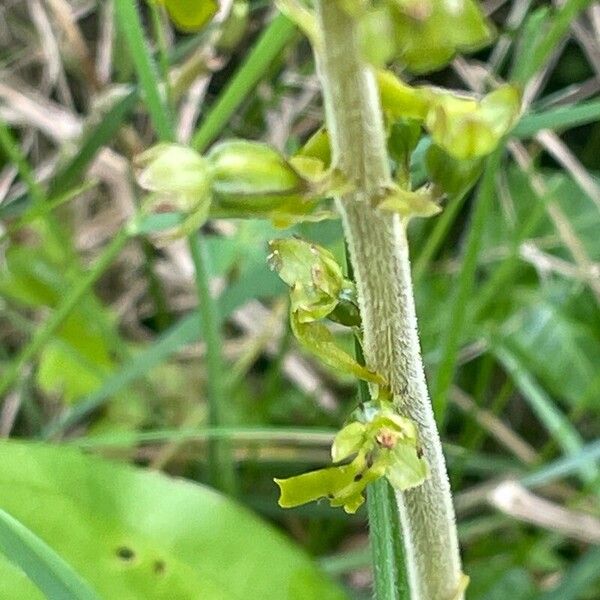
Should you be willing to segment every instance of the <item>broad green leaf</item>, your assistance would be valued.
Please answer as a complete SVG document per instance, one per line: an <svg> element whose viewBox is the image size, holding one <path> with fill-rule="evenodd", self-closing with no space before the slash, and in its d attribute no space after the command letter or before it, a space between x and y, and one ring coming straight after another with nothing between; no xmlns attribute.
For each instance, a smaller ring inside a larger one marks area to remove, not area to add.
<svg viewBox="0 0 600 600"><path fill-rule="evenodd" d="M105 375L104 366L86 360L82 354L65 341L57 339L49 343L40 355L39 363L36 375L36 380L41 389L48 393L58 396L66 403L73 404L79 399L99 388Z"/></svg>
<svg viewBox="0 0 600 600"><path fill-rule="evenodd" d="M551 391L577 409L591 408L596 405L600 384L598 369L600 362L600 338L588 323L573 318L555 305L537 298L538 302L519 313L506 327L510 332L507 337L525 362L527 366L544 384Z"/></svg>
<svg viewBox="0 0 600 600"><path fill-rule="evenodd" d="M38 384L45 393L60 394L62 399L70 403L75 401L98 388L102 378L114 369L112 332L111 316L89 292L59 327L52 343L41 348L39 359L39 368L36 374ZM11 246L6 255L6 269L0 273L0 292L17 303L32 308L56 309L67 290L77 282L79 275L75 269L69 269L70 259L65 255L65 251L56 249L46 232L45 223L39 222L30 227L38 236L38 245Z"/></svg>
<svg viewBox="0 0 600 600"><path fill-rule="evenodd" d="M216 0L154 0L158 3L164 5L167 9L171 18L178 27L185 31L195 31L200 29L206 25L213 17L216 13L219 7Z"/></svg>
<svg viewBox="0 0 600 600"><path fill-rule="evenodd" d="M32 582L50 599L73 600L101 600L95 591L59 556L43 541L8 513L0 508L0 551L11 562L21 568Z"/></svg>
<svg viewBox="0 0 600 600"><path fill-rule="evenodd" d="M205 487L87 456L70 448L2 441L0 445L0 508L10 513L48 545L96 589L101 598L168 600L200 597L204 600L236 600L247 597L268 600L342 600L345 596L318 571L311 561L280 534L238 505ZM10 584L10 600L31 600L30 585L16 574ZM12 572L2 567L3 574Z"/></svg>

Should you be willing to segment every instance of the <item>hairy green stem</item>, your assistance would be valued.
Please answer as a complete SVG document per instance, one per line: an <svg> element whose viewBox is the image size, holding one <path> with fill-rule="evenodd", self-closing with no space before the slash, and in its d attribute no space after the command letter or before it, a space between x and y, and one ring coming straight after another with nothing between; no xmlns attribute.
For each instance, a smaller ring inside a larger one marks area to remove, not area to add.
<svg viewBox="0 0 600 600"><path fill-rule="evenodd" d="M402 528L411 595L414 600L452 600L462 598L461 588L462 577L454 513L441 445L428 395L419 346L405 227L398 217L386 215L376 209L377 199L391 182L381 108L373 72L361 56L357 30L351 17L334 0L320 0L317 5L323 44L318 60L335 163L357 185L354 192L338 199L356 280L363 323L364 351L367 364L388 379L399 412L415 421L419 428L424 453L431 467L431 477L420 487L396 495Z"/></svg>

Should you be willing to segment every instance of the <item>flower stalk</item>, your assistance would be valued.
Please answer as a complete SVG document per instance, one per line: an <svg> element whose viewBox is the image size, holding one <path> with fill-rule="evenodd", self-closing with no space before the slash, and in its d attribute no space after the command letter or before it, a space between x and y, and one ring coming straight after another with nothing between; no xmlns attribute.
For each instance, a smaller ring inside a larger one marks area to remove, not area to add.
<svg viewBox="0 0 600 600"><path fill-rule="evenodd" d="M412 600L458 600L463 598L464 577L461 568L454 513L445 464L426 385L419 345L405 226L398 215L384 213L376 207L392 185L383 119L374 71L362 57L357 28L351 16L335 0L318 0L317 5L318 24L322 45L317 57L334 163L354 184L353 191L338 198L337 204L342 216L356 282L363 325L363 344L367 367L383 375L391 388L395 410L417 423L423 452L431 468L431 477L418 487L396 494L405 547L406 561Z"/></svg>

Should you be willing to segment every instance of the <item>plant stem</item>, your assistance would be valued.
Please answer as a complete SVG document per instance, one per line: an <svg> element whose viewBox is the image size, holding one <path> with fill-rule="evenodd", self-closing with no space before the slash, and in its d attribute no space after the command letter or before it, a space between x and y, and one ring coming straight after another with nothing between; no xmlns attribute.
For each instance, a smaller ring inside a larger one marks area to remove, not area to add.
<svg viewBox="0 0 600 600"><path fill-rule="evenodd" d="M209 287L210 275L208 271L209 259L205 242L199 235L190 235L188 240L195 268L197 293L200 306L198 312L201 319L204 338L206 345L208 402L209 410L208 424L212 427L217 427L225 422L223 416L225 400L224 378L225 372L222 357L222 343L219 318L217 306ZM209 478L213 486L230 494L234 494L235 486L235 476L230 447L227 440L210 440L209 445Z"/></svg>
<svg viewBox="0 0 600 600"><path fill-rule="evenodd" d="M338 199L356 280L363 323L364 352L368 366L382 374L389 382L398 411L416 422L419 428L423 450L431 469L431 477L422 485L412 490L396 494L403 534L411 595L414 600L454 600L464 597L460 590L462 577L454 513L441 445L427 392L418 339L405 227L397 216L388 216L376 209L376 200L391 182L381 108L373 72L362 58L355 23L339 4L331 0L321 0L317 3L319 24L323 42L322 54L317 57L335 163L356 184L355 192Z"/></svg>
<svg viewBox="0 0 600 600"><path fill-rule="evenodd" d="M370 546L372 563L374 595L377 600L409 600L409 593L397 506L393 491L385 479L379 479L371 484L368 489L367 502ZM370 400L368 384L363 380L358 381L358 396L361 406ZM365 360L361 345L356 338L355 343L355 352L358 362L364 366ZM354 280L353 267L346 248L347 269L349 279Z"/></svg>

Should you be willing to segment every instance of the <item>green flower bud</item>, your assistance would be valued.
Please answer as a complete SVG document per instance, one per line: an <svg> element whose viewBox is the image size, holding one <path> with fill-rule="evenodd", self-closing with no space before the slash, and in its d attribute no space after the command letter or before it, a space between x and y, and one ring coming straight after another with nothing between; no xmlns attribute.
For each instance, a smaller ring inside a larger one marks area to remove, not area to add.
<svg viewBox="0 0 600 600"><path fill-rule="evenodd" d="M153 212L166 209L182 212L187 214L200 211L207 214L210 203L210 194L211 178L207 162L203 157L190 148L176 144L160 144L145 152L136 158L136 166L138 170L137 181L141 187L156 194L146 205L146 209Z"/></svg>
<svg viewBox="0 0 600 600"><path fill-rule="evenodd" d="M232 140L220 143L213 147L207 156L210 165L213 178L213 189L215 193L227 195L237 195L250 196L292 194L304 191L307 184L281 154L266 144L241 140Z"/></svg>

